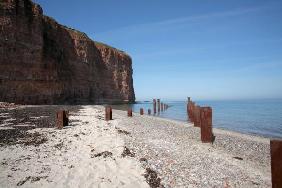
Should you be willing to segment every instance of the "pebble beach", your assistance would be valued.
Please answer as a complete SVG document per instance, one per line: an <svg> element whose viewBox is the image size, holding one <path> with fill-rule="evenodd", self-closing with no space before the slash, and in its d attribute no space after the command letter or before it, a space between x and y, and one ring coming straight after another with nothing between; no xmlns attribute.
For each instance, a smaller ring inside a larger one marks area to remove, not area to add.
<svg viewBox="0 0 282 188"><path fill-rule="evenodd" d="M127 112L113 109L113 121L104 121L104 106L94 105L96 106L24 106L4 108L0 110L0 187L14 187L18 186L25 187L271 187L271 173L269 139L261 137L242 134L213 128L215 139L214 144L202 143L200 139L200 129L187 122L180 122L147 115L141 115L134 113L132 117L127 117ZM61 130L55 128L55 114L57 109L65 109L70 110L69 125Z"/></svg>

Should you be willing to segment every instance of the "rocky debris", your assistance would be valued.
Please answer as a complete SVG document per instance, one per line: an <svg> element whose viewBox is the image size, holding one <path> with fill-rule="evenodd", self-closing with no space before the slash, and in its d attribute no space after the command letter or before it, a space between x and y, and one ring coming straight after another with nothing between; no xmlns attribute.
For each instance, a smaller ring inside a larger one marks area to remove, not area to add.
<svg viewBox="0 0 282 188"><path fill-rule="evenodd" d="M157 173L153 170L149 168L146 168L146 173L144 174L144 178L145 177L147 182L150 186L152 188L161 188L164 186L160 184L161 180L160 178L159 178Z"/></svg>
<svg viewBox="0 0 282 188"><path fill-rule="evenodd" d="M119 134L131 135L130 134L130 132L116 128Z"/></svg>
<svg viewBox="0 0 282 188"><path fill-rule="evenodd" d="M17 105L14 103L0 102L0 108L16 108L20 106L21 105Z"/></svg>
<svg viewBox="0 0 282 188"><path fill-rule="evenodd" d="M243 158L235 156L235 157L232 158L239 160L243 160Z"/></svg>
<svg viewBox="0 0 282 188"><path fill-rule="evenodd" d="M92 158L95 157L101 157L101 156L105 158L110 157L112 156L112 152L106 151L102 151L104 152L99 152L101 153L94 154Z"/></svg>
<svg viewBox="0 0 282 188"><path fill-rule="evenodd" d="M59 150L61 150L62 149L64 145L63 142L59 143L53 146Z"/></svg>
<svg viewBox="0 0 282 188"><path fill-rule="evenodd" d="M37 176L35 177L29 176L25 178L17 183L17 186L20 186L24 184L28 181L29 181L30 179L31 183L38 181L40 181L40 179L44 179L48 177L49 176Z"/></svg>
<svg viewBox="0 0 282 188"><path fill-rule="evenodd" d="M49 128L55 126L55 117L56 111L62 109L66 109L73 113L78 111L82 106L57 106L53 105L51 106L25 106L21 108L15 108L11 109L5 108L0 109L0 146L13 145L17 144L32 145L37 146L46 142L47 138L43 135L37 131L30 133L29 130L40 128Z"/></svg>
<svg viewBox="0 0 282 188"><path fill-rule="evenodd" d="M54 105L49 105L47 106L23 106L23 108L7 109L1 109L0 107L0 126L17 128L18 129L28 130L36 128L46 128L55 127L55 121L56 113L57 111L63 109L71 111L69 112L74 112L78 111L81 107L82 106L78 106L72 105L74 106Z"/></svg>
<svg viewBox="0 0 282 188"><path fill-rule="evenodd" d="M123 157L129 156L130 157L135 157L135 153L131 152L130 149L129 149L125 146L122 154L120 155Z"/></svg>
<svg viewBox="0 0 282 188"><path fill-rule="evenodd" d="M132 75L132 60L126 53L104 44L92 41L86 34L59 24L53 19L44 15L41 7L30 0L12 0L1 2L0 10L0 24L1 28L0 51L0 101L12 102L22 104L77 104L111 102L133 102L135 99Z"/></svg>
<svg viewBox="0 0 282 188"><path fill-rule="evenodd" d="M200 129L184 122L180 122L147 116L134 116L134 118L127 118L124 111L114 110L115 118L120 120L119 127L121 129L130 132L132 136L124 136L127 147L135 151L135 156L140 159L142 166L146 168L150 168L153 172L151 177L159 177L164 187L244 187L271 187L270 155L269 150L269 140L264 138L241 134L217 129L213 129L216 139L213 144L201 144Z"/></svg>
<svg viewBox="0 0 282 188"><path fill-rule="evenodd" d="M12 145L19 144L30 145L37 146L46 142L47 140L47 138L41 134L37 132L33 133L29 133L29 132L17 129L4 129L0 130L0 146Z"/></svg>

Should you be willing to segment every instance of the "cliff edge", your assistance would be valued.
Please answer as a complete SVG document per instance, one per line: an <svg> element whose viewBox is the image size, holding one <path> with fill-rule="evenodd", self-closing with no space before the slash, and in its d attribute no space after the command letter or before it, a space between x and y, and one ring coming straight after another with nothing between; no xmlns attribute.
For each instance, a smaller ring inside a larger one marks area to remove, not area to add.
<svg viewBox="0 0 282 188"><path fill-rule="evenodd" d="M13 102L23 104L75 104L125 102L134 102L135 98L132 75L132 60L126 53L101 43L92 41L86 34L59 24L53 19L43 15L42 7L28 0L1 0L0 7L0 101Z"/></svg>

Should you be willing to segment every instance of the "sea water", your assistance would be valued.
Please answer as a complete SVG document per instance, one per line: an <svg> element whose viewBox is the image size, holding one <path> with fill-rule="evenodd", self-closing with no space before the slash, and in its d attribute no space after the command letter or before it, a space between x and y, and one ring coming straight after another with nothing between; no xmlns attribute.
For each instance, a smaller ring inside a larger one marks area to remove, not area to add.
<svg viewBox="0 0 282 188"><path fill-rule="evenodd" d="M213 113L213 127L235 131L243 133L250 134L258 135L271 138L282 138L282 99L264 99L262 100L252 100L208 101L194 101L197 105L204 106L208 106L212 107ZM156 114L156 116L176 120L187 122L188 121L186 108L187 102L185 101L160 101L170 106L167 110ZM144 108L144 111L147 115L147 110L151 109L153 115L153 102L137 102L136 104L124 105L113 105L113 108L117 109L126 110L130 107L135 112L139 113L140 108Z"/></svg>

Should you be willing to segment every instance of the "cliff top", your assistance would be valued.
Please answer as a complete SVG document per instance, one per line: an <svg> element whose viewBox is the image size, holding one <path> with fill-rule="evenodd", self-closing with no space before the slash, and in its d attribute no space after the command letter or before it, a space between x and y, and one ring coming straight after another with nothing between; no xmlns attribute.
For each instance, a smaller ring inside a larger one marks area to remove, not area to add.
<svg viewBox="0 0 282 188"><path fill-rule="evenodd" d="M113 50L117 52L117 53L121 53L125 55L130 57L126 52L118 49L106 44L102 43L103 42L94 41L96 46L99 48L108 48Z"/></svg>
<svg viewBox="0 0 282 188"><path fill-rule="evenodd" d="M71 32L74 32L82 37L83 37L91 41L93 41L98 48L108 48L118 53L120 53L131 58L125 51L115 48L109 45L105 44L104 43L92 40L87 34L78 30L59 23L53 18L49 16L43 14L43 10L42 12L43 16L43 18L60 26L65 28L66 29ZM42 9L40 5L36 3L32 2L34 3L34 5L38 6L42 11ZM31 0L27 0L30 1L31 3Z"/></svg>

